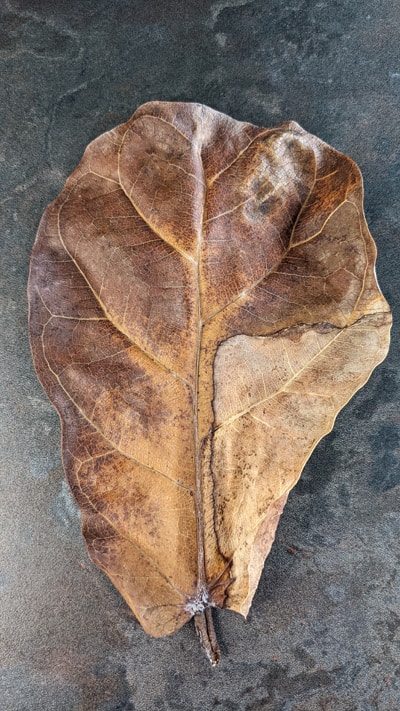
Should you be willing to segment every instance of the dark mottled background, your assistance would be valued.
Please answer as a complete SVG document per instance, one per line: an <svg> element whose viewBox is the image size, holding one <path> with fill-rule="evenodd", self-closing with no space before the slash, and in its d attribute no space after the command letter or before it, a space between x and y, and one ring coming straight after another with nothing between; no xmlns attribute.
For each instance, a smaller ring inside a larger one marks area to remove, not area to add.
<svg viewBox="0 0 400 711"><path fill-rule="evenodd" d="M27 339L25 287L30 249L43 208L56 196L90 140L129 117L141 103L153 99L199 101L241 119L269 126L291 118L357 160L364 174L366 215L379 248L378 275L383 290L395 312L399 313L399 172L400 4L392 0L163 0L4 0L0 3L1 345L1 569L0 574L1 656L0 711L387 711L400 709L400 617L399 558L400 510L398 326L395 322L391 355L339 416L333 433L319 445L288 503L247 623L231 612L216 615L224 660L215 671L200 653L190 624L174 637L161 640L147 638L105 576L90 563L83 544L77 512L61 471L58 420L35 378Z"/></svg>

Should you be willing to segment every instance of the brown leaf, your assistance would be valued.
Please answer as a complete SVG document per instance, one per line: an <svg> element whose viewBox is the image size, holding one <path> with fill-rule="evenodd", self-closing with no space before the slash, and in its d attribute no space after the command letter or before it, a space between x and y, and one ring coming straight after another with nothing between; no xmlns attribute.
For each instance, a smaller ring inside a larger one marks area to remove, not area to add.
<svg viewBox="0 0 400 711"><path fill-rule="evenodd" d="M31 343L37 372L62 421L64 467L81 512L83 529L91 559L113 580L147 633L158 637L173 633L194 615L199 633L213 663L218 662L218 649L212 627L210 607L223 607L247 614L286 499L317 442L332 428L335 416L388 352L390 313L374 276L375 247L363 217L361 175L353 162L291 122L269 130L241 123L201 105L155 102L142 106L129 121L92 142L57 200L44 213L33 252L29 287Z"/></svg>

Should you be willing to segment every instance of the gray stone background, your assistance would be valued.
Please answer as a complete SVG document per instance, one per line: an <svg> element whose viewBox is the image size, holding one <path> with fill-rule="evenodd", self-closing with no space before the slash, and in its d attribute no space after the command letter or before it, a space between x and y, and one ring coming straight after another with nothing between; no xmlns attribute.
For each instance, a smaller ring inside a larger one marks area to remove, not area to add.
<svg viewBox="0 0 400 711"><path fill-rule="evenodd" d="M399 303L399 173L400 3L390 0L163 0L2 0L0 7L1 341L1 555L0 588L1 650L0 711L356 711L400 709L399 513L399 340L396 319L390 356L339 416L333 433L320 443L289 500L247 622L234 613L220 612L216 621L224 659L214 671L199 651L191 624L169 639L155 640L147 638L108 579L90 563L83 543L77 511L61 472L58 419L35 378L27 337L25 285L30 251L42 210L58 193L90 140L129 117L140 104L151 99L198 101L238 118L271 127L290 117L357 161L364 175L366 216L379 248L378 273L381 287L397 315Z"/></svg>

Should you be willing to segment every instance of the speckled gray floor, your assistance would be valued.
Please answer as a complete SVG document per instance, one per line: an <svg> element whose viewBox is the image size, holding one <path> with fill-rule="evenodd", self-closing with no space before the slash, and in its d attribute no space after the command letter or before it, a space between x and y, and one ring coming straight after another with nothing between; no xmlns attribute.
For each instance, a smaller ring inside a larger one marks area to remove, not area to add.
<svg viewBox="0 0 400 711"><path fill-rule="evenodd" d="M35 378L27 340L25 287L30 252L39 218L45 206L56 196L89 140L128 118L137 106L150 99L197 100L238 118L269 126L291 118L358 161L365 179L366 214L379 248L378 271L380 284L396 315L399 311L400 4L391 0L213 0L3 0L0 6L1 344L1 434L0 711L373 711L397 711L400 707L400 600L399 574L400 494L399 338L396 320L390 356L338 418L334 432L321 443L291 495L247 623L228 611L216 617L224 658L220 667L213 671L200 653L191 625L164 641L147 638L107 579L87 560L76 509L61 472L58 419Z"/></svg>

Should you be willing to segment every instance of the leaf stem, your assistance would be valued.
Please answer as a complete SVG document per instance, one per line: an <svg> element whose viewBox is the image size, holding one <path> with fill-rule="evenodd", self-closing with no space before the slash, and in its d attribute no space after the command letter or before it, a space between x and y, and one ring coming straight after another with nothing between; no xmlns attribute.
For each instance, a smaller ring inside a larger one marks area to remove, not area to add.
<svg viewBox="0 0 400 711"><path fill-rule="evenodd" d="M218 665L221 657L212 617L212 609L209 607L202 612L194 615L194 621L195 627L201 646L210 662L213 667Z"/></svg>

